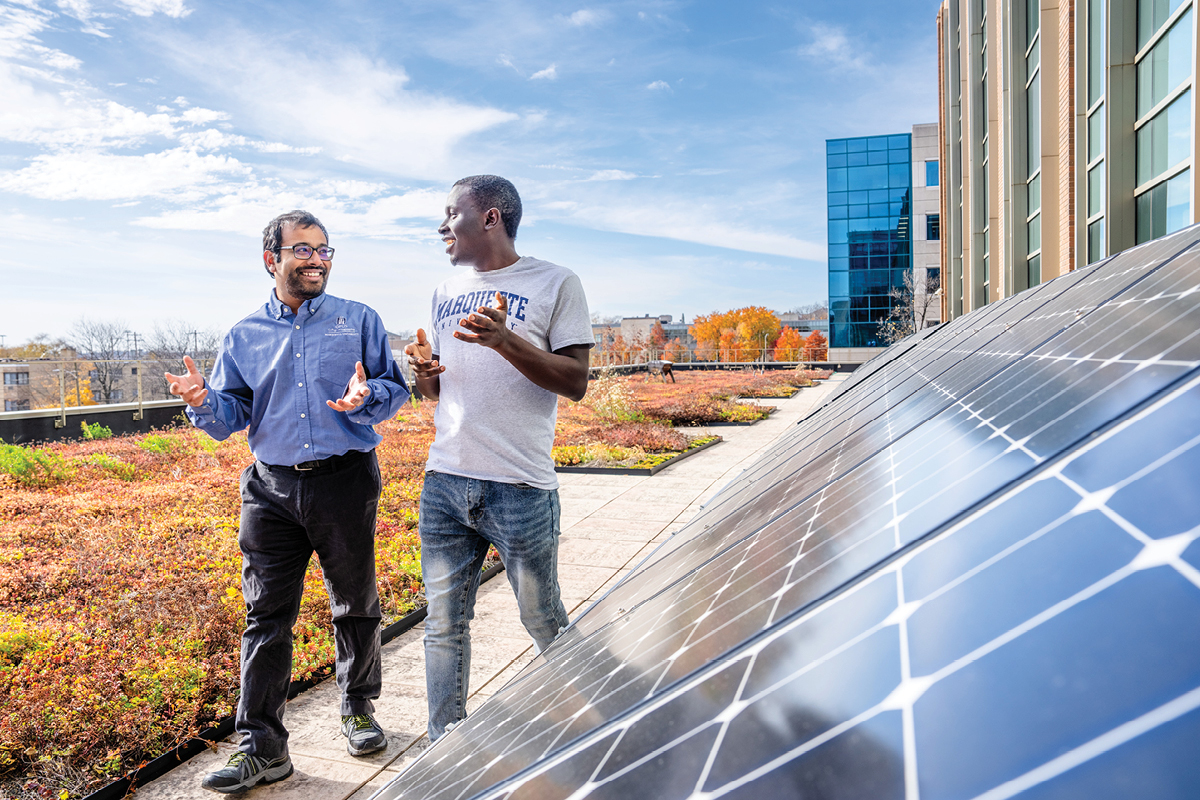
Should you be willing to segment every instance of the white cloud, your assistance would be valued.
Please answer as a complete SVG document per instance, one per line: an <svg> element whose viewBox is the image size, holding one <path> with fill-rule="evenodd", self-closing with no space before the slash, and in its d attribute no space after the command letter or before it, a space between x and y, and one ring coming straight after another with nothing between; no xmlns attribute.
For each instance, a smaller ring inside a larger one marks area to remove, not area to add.
<svg viewBox="0 0 1200 800"><path fill-rule="evenodd" d="M603 170L594 172L591 176L585 179L587 181L618 181L631 180L639 177L636 173L615 169Z"/></svg>
<svg viewBox="0 0 1200 800"><path fill-rule="evenodd" d="M515 70L517 69L515 65L510 56L506 54L501 54L497 59L497 63Z"/></svg>
<svg viewBox="0 0 1200 800"><path fill-rule="evenodd" d="M186 108L192 104L183 96L177 96L173 102L176 105L182 108Z"/></svg>
<svg viewBox="0 0 1200 800"><path fill-rule="evenodd" d="M36 144L48 147L73 147L126 146L141 143L152 137L174 137L176 127L168 114L147 114L111 101L90 97L85 87L63 88L40 78L28 80L28 74L0 61L0 140Z"/></svg>
<svg viewBox="0 0 1200 800"><path fill-rule="evenodd" d="M97 15L93 10L90 0L57 0L56 4L61 10L81 23L82 32L104 38L110 38L103 25L93 21L94 16L108 16L106 15Z"/></svg>
<svg viewBox="0 0 1200 800"><path fill-rule="evenodd" d="M138 16L148 17L156 13L162 13L173 18L182 18L191 14L192 10L184 5L183 0L116 0L117 4L131 11Z"/></svg>
<svg viewBox="0 0 1200 800"><path fill-rule="evenodd" d="M573 25L578 26L593 26L598 25L605 21L609 16L608 12L602 10L598 11L589 9L582 9L575 12L568 17L568 21Z"/></svg>
<svg viewBox="0 0 1200 800"><path fill-rule="evenodd" d="M530 80L537 80L541 79L554 80L557 78L557 71L555 63L544 69L537 72L530 76Z"/></svg>
<svg viewBox="0 0 1200 800"><path fill-rule="evenodd" d="M292 153L306 155L314 155L321 152L322 148L317 146L307 147L297 147L277 142L249 142L249 145L260 152L271 153Z"/></svg>
<svg viewBox="0 0 1200 800"><path fill-rule="evenodd" d="M813 23L809 26L812 40L798 49L799 55L828 66L843 69L861 70L868 66L864 48L855 46L841 28L823 23Z"/></svg>
<svg viewBox="0 0 1200 800"><path fill-rule="evenodd" d="M647 85L647 89L656 91L665 90L670 90L671 88L667 82L660 80L656 80Z"/></svg>
<svg viewBox="0 0 1200 800"><path fill-rule="evenodd" d="M196 107L187 109L181 114L181 119L186 122L193 124L204 124L215 121L230 119L230 115L226 112L222 112Z"/></svg>
<svg viewBox="0 0 1200 800"><path fill-rule="evenodd" d="M213 84L215 92L227 98L243 134L284 139L285 144L299 148L319 147L333 158L392 175L443 180L458 171L450 156L457 144L465 138L498 125L517 120L517 114L487 106L474 105L410 89L404 69L353 54L333 59L296 52L285 62L260 47L257 41L226 38L220 47L208 47L202 42L183 42L168 53L187 72ZM292 88L304 85L306 106L322 113L294 114Z"/></svg>
<svg viewBox="0 0 1200 800"><path fill-rule="evenodd" d="M199 131L182 133L179 137L180 143L186 147L197 150L216 150L224 148L248 146L245 137L229 134L212 128Z"/></svg>
<svg viewBox="0 0 1200 800"><path fill-rule="evenodd" d="M330 182L327 187L335 194L353 198L364 197L380 193L388 188L386 184L352 180L343 180Z"/></svg>
<svg viewBox="0 0 1200 800"><path fill-rule="evenodd" d="M137 156L126 156L97 153L78 153L37 156L28 167L14 172L0 173L0 189L48 200L124 200L157 196L176 202L198 201L219 188L219 183L232 177L244 179L251 175L251 169L229 156L203 155L183 148Z"/></svg>

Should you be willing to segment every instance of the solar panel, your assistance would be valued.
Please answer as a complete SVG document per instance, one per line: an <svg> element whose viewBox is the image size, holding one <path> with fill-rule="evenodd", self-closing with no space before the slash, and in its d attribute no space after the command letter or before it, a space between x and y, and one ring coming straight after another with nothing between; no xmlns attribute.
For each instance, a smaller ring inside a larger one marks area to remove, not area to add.
<svg viewBox="0 0 1200 800"><path fill-rule="evenodd" d="M787 796L940 798L1194 796L1200 784L1194 741L1200 730L1200 454L1200 249L1195 226L999 302L887 351L830 402L813 413L575 622L547 651L378 794L378 798L755 797L774 791Z"/></svg>

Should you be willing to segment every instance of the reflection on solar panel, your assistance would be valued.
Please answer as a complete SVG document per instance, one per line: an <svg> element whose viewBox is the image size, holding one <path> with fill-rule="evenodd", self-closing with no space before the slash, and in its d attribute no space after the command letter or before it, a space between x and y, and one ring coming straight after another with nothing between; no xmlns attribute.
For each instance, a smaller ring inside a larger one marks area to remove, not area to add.
<svg viewBox="0 0 1200 800"><path fill-rule="evenodd" d="M1200 789L1200 325L1200 227L1192 227L980 310L890 349L856 372L837 396L808 417L575 623L544 654L382 791L377 798L785 798L1004 798L1197 797Z"/></svg>

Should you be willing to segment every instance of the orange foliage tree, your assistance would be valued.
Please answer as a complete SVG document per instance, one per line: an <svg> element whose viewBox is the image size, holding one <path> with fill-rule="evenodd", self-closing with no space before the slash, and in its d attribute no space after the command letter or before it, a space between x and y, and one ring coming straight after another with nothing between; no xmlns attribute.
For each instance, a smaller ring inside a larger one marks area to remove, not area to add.
<svg viewBox="0 0 1200 800"><path fill-rule="evenodd" d="M665 330L660 321L656 320L650 330L649 339L649 346L654 353L663 353L667 344L667 338Z"/></svg>
<svg viewBox="0 0 1200 800"><path fill-rule="evenodd" d="M677 363L688 360L688 352L686 347L679 338L674 338L664 347L664 357L672 362Z"/></svg>
<svg viewBox="0 0 1200 800"><path fill-rule="evenodd" d="M805 360L810 361L824 361L828 359L827 340L819 331L813 331L805 340Z"/></svg>
<svg viewBox="0 0 1200 800"><path fill-rule="evenodd" d="M722 313L695 316L693 325L689 327L689 333L697 340L697 357L702 360L711 360L715 357L723 361L757 360L761 357L765 348L779 335L781 323L777 315L764 307L751 306Z"/></svg>
<svg viewBox="0 0 1200 800"><path fill-rule="evenodd" d="M802 354L804 341L799 332L793 328L784 327L774 344L774 360L783 362L800 361Z"/></svg>

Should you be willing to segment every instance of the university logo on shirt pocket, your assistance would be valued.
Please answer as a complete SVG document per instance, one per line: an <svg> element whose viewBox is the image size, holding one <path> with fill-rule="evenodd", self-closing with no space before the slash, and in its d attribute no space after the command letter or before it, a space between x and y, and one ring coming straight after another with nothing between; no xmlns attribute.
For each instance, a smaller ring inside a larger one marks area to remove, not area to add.
<svg viewBox="0 0 1200 800"><path fill-rule="evenodd" d="M336 318L335 324L328 329L324 335L328 337L354 336L358 336L358 331L347 323L347 318L340 316Z"/></svg>

